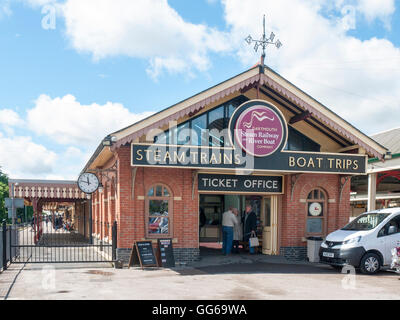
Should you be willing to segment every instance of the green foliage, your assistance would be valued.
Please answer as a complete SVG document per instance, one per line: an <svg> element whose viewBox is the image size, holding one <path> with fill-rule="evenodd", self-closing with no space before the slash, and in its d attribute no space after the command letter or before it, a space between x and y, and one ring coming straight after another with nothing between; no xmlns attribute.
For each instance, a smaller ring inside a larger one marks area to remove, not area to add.
<svg viewBox="0 0 400 320"><path fill-rule="evenodd" d="M2 172L1 167L0 168L0 221L4 220L2 219L7 219L7 211L5 207L5 198L9 196L8 177L7 175Z"/></svg>

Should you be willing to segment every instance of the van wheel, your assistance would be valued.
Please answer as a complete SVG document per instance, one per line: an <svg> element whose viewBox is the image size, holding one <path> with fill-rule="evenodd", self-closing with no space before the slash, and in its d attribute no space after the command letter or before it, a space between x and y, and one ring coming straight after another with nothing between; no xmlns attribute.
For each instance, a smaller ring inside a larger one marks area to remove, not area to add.
<svg viewBox="0 0 400 320"><path fill-rule="evenodd" d="M366 253L361 260L360 265L361 272L365 274L369 274L370 275L375 274L380 270L381 264L379 256L373 253Z"/></svg>

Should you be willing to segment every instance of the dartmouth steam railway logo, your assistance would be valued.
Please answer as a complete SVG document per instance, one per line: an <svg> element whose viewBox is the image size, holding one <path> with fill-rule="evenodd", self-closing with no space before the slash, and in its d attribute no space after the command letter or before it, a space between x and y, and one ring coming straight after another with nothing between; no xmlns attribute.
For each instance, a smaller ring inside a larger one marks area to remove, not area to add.
<svg viewBox="0 0 400 320"><path fill-rule="evenodd" d="M248 154L259 157L264 157L272 154L283 147L286 142L287 128L282 115L278 109L272 105L264 101L255 100L251 100L238 108L233 114L230 122L231 136L233 130L233 135L237 144Z"/></svg>

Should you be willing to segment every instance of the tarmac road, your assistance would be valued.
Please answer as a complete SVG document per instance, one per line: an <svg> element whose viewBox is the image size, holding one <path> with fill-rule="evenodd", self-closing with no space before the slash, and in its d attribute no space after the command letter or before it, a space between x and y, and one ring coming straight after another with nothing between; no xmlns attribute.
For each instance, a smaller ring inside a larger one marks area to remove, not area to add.
<svg viewBox="0 0 400 320"><path fill-rule="evenodd" d="M159 299L163 300L176 299L213 300L260 299L264 300L275 299L339 300L368 299L400 299L399 275L388 272L380 272L377 276L355 275L346 275L332 269L328 266L306 263L292 263L277 259L273 260L241 257L240 263L227 261L222 257L213 257L208 266L204 261L195 267L179 267L172 269L145 269L135 268L113 269L107 264L63 264L51 265L33 264L27 265L17 278L7 299L142 299L146 300ZM11 268L19 268L15 265Z"/></svg>

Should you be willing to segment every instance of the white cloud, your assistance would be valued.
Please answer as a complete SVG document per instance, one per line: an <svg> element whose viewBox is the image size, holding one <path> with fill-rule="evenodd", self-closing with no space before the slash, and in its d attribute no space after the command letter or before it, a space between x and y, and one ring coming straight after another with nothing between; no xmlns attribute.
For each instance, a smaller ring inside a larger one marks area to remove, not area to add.
<svg viewBox="0 0 400 320"><path fill-rule="evenodd" d="M27 121L29 128L37 134L44 135L60 144L72 144L77 146L94 148L106 135L140 120L141 119L152 114L151 112L145 112L137 114L131 112L120 103L116 103L108 102L103 105L93 103L88 105L80 104L73 95L67 95L63 97L52 98L42 93L35 102L34 108L28 110Z"/></svg>
<svg viewBox="0 0 400 320"><path fill-rule="evenodd" d="M350 20L355 23L357 18L363 17L370 23L376 20L380 20L388 30L391 26L391 19L395 11L395 0L337 0L333 3L328 1L324 2L324 6L332 10L336 9L338 11L344 16L344 20Z"/></svg>
<svg viewBox="0 0 400 320"><path fill-rule="evenodd" d="M12 12L10 5L10 0L0 0L0 19L1 19L5 16L9 16L13 13Z"/></svg>
<svg viewBox="0 0 400 320"><path fill-rule="evenodd" d="M400 118L394 115L400 114L400 54L400 50L387 40L374 38L364 41L347 35L346 30L336 18L325 18L321 13L323 1L299 0L282 0L278 2L266 2L262 0L250 0L246 1L224 0L225 18L231 28L232 38L238 48L238 56L246 66L252 66L259 57L243 40L249 33L255 38L261 35L262 14L267 13L267 31L274 31L283 43L283 47L279 51L272 47L268 48L266 62L286 78L363 131L370 134L387 128L400 126Z"/></svg>
<svg viewBox="0 0 400 320"><path fill-rule="evenodd" d="M5 137L0 133L0 164L2 171L8 174L13 178L33 178L42 177L47 174L51 174L57 159L57 155L42 145L37 144L33 142L30 137L19 136L11 138Z"/></svg>
<svg viewBox="0 0 400 320"><path fill-rule="evenodd" d="M226 34L202 24L195 24L187 22L172 8L168 4L167 0L145 0L141 1L121 0L101 0L91 1L69 0L64 3L63 9L66 25L66 33L70 40L73 47L78 51L92 54L95 59L99 59L121 55L146 59L150 62L148 72L153 73L152 77L157 78L163 70L172 73L184 73L192 70L203 71L210 67L209 53L228 50L229 41L218 41L222 38L226 38Z"/></svg>
<svg viewBox="0 0 400 320"><path fill-rule="evenodd" d="M365 16L367 20L371 22L375 19L379 19L385 23L386 27L389 27L390 18L395 11L395 0L358 0L357 9Z"/></svg>
<svg viewBox="0 0 400 320"><path fill-rule="evenodd" d="M12 126L18 126L23 124L24 122L20 117L14 110L8 109L0 109L0 125L11 127Z"/></svg>

